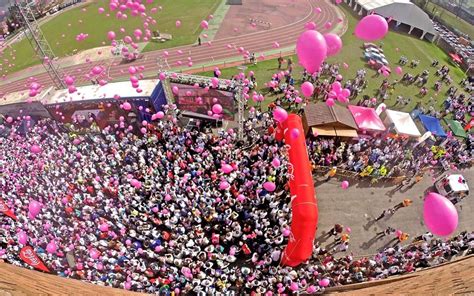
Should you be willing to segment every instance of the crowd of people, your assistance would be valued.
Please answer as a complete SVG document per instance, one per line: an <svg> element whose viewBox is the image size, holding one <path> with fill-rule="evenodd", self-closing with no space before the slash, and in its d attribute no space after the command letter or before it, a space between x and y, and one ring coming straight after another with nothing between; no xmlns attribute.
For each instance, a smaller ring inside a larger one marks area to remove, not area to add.
<svg viewBox="0 0 474 296"><path fill-rule="evenodd" d="M333 250L347 251L348 238L335 238L335 249L325 249L317 244L312 259L299 268L282 267L279 263L282 251L286 245L291 217L286 176L286 147L275 140L272 134L263 135L247 150L236 145L236 134L229 130L216 135L201 132L196 128L189 130L180 127L171 121L161 121L148 127L148 134L141 136L122 130L106 129L81 136L68 133L64 126L50 120L42 120L33 125L26 136L18 132L20 123L6 124L10 136L0 139L1 184L3 201L16 213L17 221L1 215L0 257L7 262L21 266L27 266L19 257L19 249L30 244L49 269L59 276L79 279L97 284L151 293L209 293L224 292L247 293L323 291L327 281L333 286L381 278L414 270L419 267L441 262L455 251L473 249L473 233L465 233L449 242L432 240L416 247L387 249L373 258L354 259L351 255L335 260ZM29 215L29 204L33 199L42 204L42 211L34 218ZM261 187L265 181L274 181L278 188L272 193ZM264 127L273 127L273 121L270 116L262 116ZM232 165L232 172L226 174L221 170L224 164ZM23 245L17 237L24 232L28 239ZM31 145L41 146L41 151L32 152ZM58 247L53 251L47 246L52 243ZM271 161L279 158L281 164L277 166ZM365 143L358 143L366 151Z"/></svg>
<svg viewBox="0 0 474 296"><path fill-rule="evenodd" d="M408 138L389 137L385 139L383 135L371 138L360 138L355 142L332 138L315 137L307 139L310 158L315 166L335 167L356 173L361 176L377 178L382 177L396 177L403 176L409 179L418 175L423 175L425 168L440 168L446 170L458 168L470 167L472 160L472 149L455 137L448 138L442 147L430 140L420 144L415 140Z"/></svg>

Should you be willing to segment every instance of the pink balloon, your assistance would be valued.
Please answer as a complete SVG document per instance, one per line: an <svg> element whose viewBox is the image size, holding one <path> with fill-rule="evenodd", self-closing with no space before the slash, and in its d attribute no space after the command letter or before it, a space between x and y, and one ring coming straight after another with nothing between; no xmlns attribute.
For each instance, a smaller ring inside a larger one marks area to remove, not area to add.
<svg viewBox="0 0 474 296"><path fill-rule="evenodd" d="M17 239L18 237L18 242L24 245L26 245L28 241L28 237L26 233L22 231L18 234Z"/></svg>
<svg viewBox="0 0 474 296"><path fill-rule="evenodd" d="M403 72L402 68L399 66L398 65L395 69L396 74L401 75Z"/></svg>
<svg viewBox="0 0 474 296"><path fill-rule="evenodd" d="M54 241L50 241L47 245L46 250L48 253L52 254L56 253L57 249L57 247Z"/></svg>
<svg viewBox="0 0 474 296"><path fill-rule="evenodd" d="M130 184L134 187L138 189L141 188L141 182L135 179L132 179L130 182Z"/></svg>
<svg viewBox="0 0 474 296"><path fill-rule="evenodd" d="M291 128L290 134L293 139L297 139L299 137L300 133L299 129L295 128L293 128L292 130Z"/></svg>
<svg viewBox="0 0 474 296"><path fill-rule="evenodd" d="M266 182L263 184L263 188L267 191L272 192L276 189L276 185L272 182Z"/></svg>
<svg viewBox="0 0 474 296"><path fill-rule="evenodd" d="M326 105L330 107L334 106L335 102L334 99L330 98L326 100Z"/></svg>
<svg viewBox="0 0 474 296"><path fill-rule="evenodd" d="M373 14L364 17L360 20L355 29L355 35L360 39L367 41L375 41L383 38L387 34L388 30L388 24L385 18L379 15Z"/></svg>
<svg viewBox="0 0 474 296"><path fill-rule="evenodd" d="M310 30L315 30L317 26L315 22L309 22L305 24L305 29Z"/></svg>
<svg viewBox="0 0 474 296"><path fill-rule="evenodd" d="M100 252L98 250L94 249L93 248L90 252L90 255L92 259L98 259L100 255Z"/></svg>
<svg viewBox="0 0 474 296"><path fill-rule="evenodd" d="M342 89L341 91L341 95L346 98L350 96L351 94L350 90L348 89Z"/></svg>
<svg viewBox="0 0 474 296"><path fill-rule="evenodd" d="M107 232L109 229L109 225L106 223L104 223L99 226L99 230L103 232Z"/></svg>
<svg viewBox="0 0 474 296"><path fill-rule="evenodd" d="M33 200L29 203L28 209L29 211L29 215L33 218L35 218L40 212L42 208L42 204L37 201Z"/></svg>
<svg viewBox="0 0 474 296"><path fill-rule="evenodd" d="M110 40L114 40L116 37L116 35L114 31L109 31L107 34L107 38Z"/></svg>
<svg viewBox="0 0 474 296"><path fill-rule="evenodd" d="M349 182L346 180L344 180L341 184L341 188L343 189L347 189L349 186Z"/></svg>
<svg viewBox="0 0 474 296"><path fill-rule="evenodd" d="M330 283L329 279L325 278L319 281L319 285L322 287L327 287Z"/></svg>
<svg viewBox="0 0 474 296"><path fill-rule="evenodd" d="M285 121L288 117L288 115L287 111L280 107L276 107L273 111L273 116L275 120L281 123Z"/></svg>
<svg viewBox="0 0 474 296"><path fill-rule="evenodd" d="M330 33L324 35L324 38L326 42L327 46L327 55L329 56L333 56L338 54L342 48L342 41L340 37L336 34Z"/></svg>
<svg viewBox="0 0 474 296"><path fill-rule="evenodd" d="M73 85L74 83L74 78L70 76L66 76L64 80L64 81L66 84L66 85L70 86L68 85Z"/></svg>
<svg viewBox="0 0 474 296"><path fill-rule="evenodd" d="M342 89L342 86L340 82L336 81L337 82L332 83L332 90L337 94L341 93Z"/></svg>
<svg viewBox="0 0 474 296"><path fill-rule="evenodd" d="M222 106L220 104L216 104L212 106L212 112L216 114L221 114L223 110Z"/></svg>
<svg viewBox="0 0 474 296"><path fill-rule="evenodd" d="M200 25L202 29L208 29L208 25L209 26L207 21L206 20L202 20Z"/></svg>
<svg viewBox="0 0 474 296"><path fill-rule="evenodd" d="M178 29L181 25L181 21L179 20L177 20L175 24Z"/></svg>
<svg viewBox="0 0 474 296"><path fill-rule="evenodd" d="M123 109L127 111L131 110L132 108L131 104L128 102L124 102L122 106Z"/></svg>
<svg viewBox="0 0 474 296"><path fill-rule="evenodd" d="M223 164L221 168L222 172L225 172L223 173L228 174L233 171L233 170L232 166L228 164L224 164L224 166Z"/></svg>
<svg viewBox="0 0 474 296"><path fill-rule="evenodd" d="M458 214L456 209L454 205L446 198L437 193L431 192L426 195L424 202L424 207L423 211L424 221L428 229L434 234L440 236L448 236L452 234L456 229L458 225Z"/></svg>
<svg viewBox="0 0 474 296"><path fill-rule="evenodd" d="M314 86L311 82L307 81L301 85L301 90L303 94L305 97L309 97L313 95L314 90Z"/></svg>
<svg viewBox="0 0 474 296"><path fill-rule="evenodd" d="M36 145L32 145L30 148L30 152L35 153L33 154L38 154L42 152L42 148L40 146Z"/></svg>
<svg viewBox="0 0 474 296"><path fill-rule="evenodd" d="M310 74L314 73L318 71L322 63L325 59L327 55L327 47L326 42L323 36L319 32L312 30L307 30L300 35L297 41L296 48L297 55L300 63Z"/></svg>
<svg viewBox="0 0 474 296"><path fill-rule="evenodd" d="M279 167L281 163L279 159L276 157L272 160L272 163L273 167L277 168Z"/></svg>
<svg viewBox="0 0 474 296"><path fill-rule="evenodd" d="M226 181L221 181L219 185L219 189L221 190L225 190L229 188L230 186L230 184Z"/></svg>

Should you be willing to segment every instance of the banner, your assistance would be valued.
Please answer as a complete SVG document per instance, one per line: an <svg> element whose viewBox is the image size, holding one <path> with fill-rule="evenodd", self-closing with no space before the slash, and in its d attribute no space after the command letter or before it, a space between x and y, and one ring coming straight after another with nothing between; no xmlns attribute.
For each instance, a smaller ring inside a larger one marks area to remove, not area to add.
<svg viewBox="0 0 474 296"><path fill-rule="evenodd" d="M24 262L33 267L39 270L47 272L51 272L49 270L44 264L35 252L31 246L26 246L21 249L20 253L20 257Z"/></svg>
<svg viewBox="0 0 474 296"><path fill-rule="evenodd" d="M17 220L17 218L15 214L13 212L6 204L1 198L0 200L0 212L1 212L7 216L11 217L12 219Z"/></svg>

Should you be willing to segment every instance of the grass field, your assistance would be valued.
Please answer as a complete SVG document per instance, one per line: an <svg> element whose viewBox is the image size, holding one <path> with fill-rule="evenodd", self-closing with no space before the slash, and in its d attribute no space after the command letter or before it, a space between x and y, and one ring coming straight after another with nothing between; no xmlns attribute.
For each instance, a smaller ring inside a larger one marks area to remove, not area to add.
<svg viewBox="0 0 474 296"><path fill-rule="evenodd" d="M403 67L403 71L416 75L425 69L429 69L430 73L434 73L434 68L430 67L432 60L436 59L440 61L440 64L447 64L451 69L450 73L456 85L464 76L463 71L449 63L448 56L434 44L414 38L408 35L397 33L390 31L382 41L385 55L390 64L389 66L394 70L401 55L407 56L409 60L415 59L421 60L418 68L412 69L407 66ZM339 55L326 60L331 63L346 63L350 66L347 70L340 66L341 73L345 79L353 79L357 70L366 67L366 62L362 59L363 53L362 47L363 42L359 40L352 34L358 19L347 6L340 6L348 18L349 24L348 30L342 38L343 42L343 48ZM431 74L427 86L429 89L428 95L422 99L416 96L419 92L419 88L412 86L405 87L399 84L391 96L387 103L388 106L394 104L396 97L399 95L412 98L412 103L403 109L410 112L418 101L426 102L431 97L435 98L440 105L443 100L445 91L449 88L444 84L440 93L436 95L432 87L436 81ZM266 60L255 65L248 65L248 71L254 71L257 79L258 87L261 89L265 88L264 84L270 80L273 73L277 72L277 60ZM359 96L359 98L366 94L372 97L384 78L383 76L377 77L373 77L376 72L367 68L368 77L368 86ZM238 70L234 68L222 69L222 77L228 78L236 74ZM294 71L296 79L300 79L303 69L298 65ZM393 73L388 79L391 81L402 78ZM212 76L214 72L204 72L203 75ZM297 56L292 56L293 61L297 63ZM266 102L267 105L270 101L271 97Z"/></svg>
<svg viewBox="0 0 474 296"><path fill-rule="evenodd" d="M70 10L60 14L49 21L44 23L41 27L55 54L59 57L70 55L74 52L110 44L107 38L107 31L114 31L117 35L117 39L129 35L133 36L133 30L139 28L143 29L144 19L138 16L134 17L128 14L128 20L118 20L113 12L109 17L105 16L108 11L108 1L100 0ZM167 47L173 47L195 42L200 31L199 23L216 9L221 0L162 0L154 2L153 6L147 8L162 6L162 10L150 15L158 21L156 25L150 25L149 29L172 34L173 40L158 44L150 42L146 50L150 50ZM13 45L11 49L6 49L1 59L9 59L4 63L4 69L11 73L39 63L39 61L26 38ZM76 42L76 36L81 33L89 34L88 38L80 42ZM176 28L175 23L179 19L182 23L181 28ZM98 14L98 7L104 7L106 12ZM118 31L122 26L127 32L123 35ZM15 64L11 67L5 66L8 64ZM188 8L193 7L186 11L183 7Z"/></svg>

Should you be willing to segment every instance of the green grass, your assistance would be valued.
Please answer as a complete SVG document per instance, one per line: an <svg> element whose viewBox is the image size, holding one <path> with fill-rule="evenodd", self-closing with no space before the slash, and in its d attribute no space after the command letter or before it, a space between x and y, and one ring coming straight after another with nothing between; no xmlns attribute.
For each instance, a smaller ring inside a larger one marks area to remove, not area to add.
<svg viewBox="0 0 474 296"><path fill-rule="evenodd" d="M429 92L423 99L416 96L419 92L419 88L414 86L405 86L398 84L394 92L386 103L389 106L393 105L397 96L400 95L412 98L411 103L402 110L407 111L411 111L417 102L426 103L430 97L435 98L440 105L444 98L448 88L445 84L437 96L432 88L436 81L434 77L434 68L430 67L432 60L436 59L439 60L441 65L446 64L451 68L450 74L456 85L465 77L461 69L449 63L448 56L439 48L434 44L403 34L397 33L390 31L382 41L384 53L392 69L392 75L387 78L391 82L402 77L395 74L394 70L401 55L405 55L409 60L414 59L421 60L418 68L412 69L407 66L403 67L403 71L416 75L425 69L429 69L430 73L430 78L427 85ZM353 79L357 70L366 67L366 62L362 59L363 53L362 47L363 42L359 40L352 34L358 19L347 6L340 5L348 19L349 25L348 31L342 36L343 44L343 49L337 56L326 59L330 63L346 63L350 66L347 70L341 66L340 71L345 79ZM248 65L248 71L254 71L257 79L258 88L261 90L265 88L264 83L270 81L272 74L277 72L277 60L267 60L258 63L257 65ZM384 77L372 77L376 72L367 68L368 86L364 91L360 93L358 99L364 95L375 96L375 91L383 81ZM228 78L234 75L239 71L235 68L230 68L226 69L220 69L224 78ZM303 69L298 65L294 69L295 79L300 80ZM262 106L266 106L273 98L269 97ZM201 75L212 76L214 72L205 72ZM292 56L293 61L297 64L297 56Z"/></svg>
<svg viewBox="0 0 474 296"><path fill-rule="evenodd" d="M117 39L129 35L133 36L133 29L140 28L144 32L143 25L144 19L138 16L134 17L129 14L127 20L119 21L113 12L107 18L108 6L108 1L100 0L65 12L44 23L41 27L46 38L49 42L56 56L61 57L73 54L75 50L79 51L111 44L106 35L108 31L114 31L117 35ZM149 30L158 30L163 33L169 33L173 34L173 40L158 44L151 41L145 51L167 47L172 47L194 43L200 31L199 23L216 9L221 0L159 0L147 8L162 6L163 10L151 15L158 21L156 25L150 25ZM9 59L8 64L15 64L11 67L4 65L4 69L11 73L39 63L39 59L35 55L26 37L21 41L13 45L11 49L6 49L1 59ZM81 33L89 34L88 38L80 42L75 41L76 36ZM174 24L179 18L183 25L178 29ZM102 14L98 13L98 7L104 7L106 12ZM122 27L126 29L126 34L121 34L118 30ZM86 12L81 11L86 7ZM11 59L15 55L15 60Z"/></svg>

